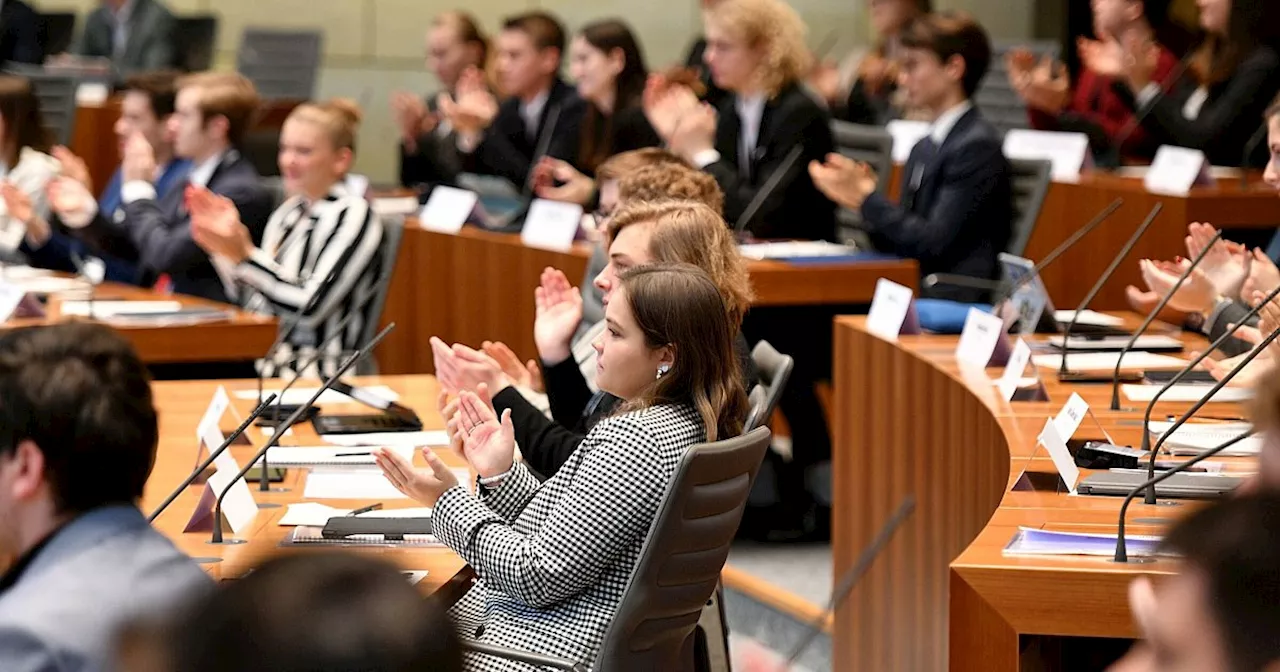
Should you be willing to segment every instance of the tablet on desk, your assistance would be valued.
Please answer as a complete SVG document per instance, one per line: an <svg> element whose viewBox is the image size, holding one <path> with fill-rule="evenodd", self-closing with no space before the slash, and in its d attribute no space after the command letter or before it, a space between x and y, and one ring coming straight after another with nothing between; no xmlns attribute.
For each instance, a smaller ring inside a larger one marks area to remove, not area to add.
<svg viewBox="0 0 1280 672"><path fill-rule="evenodd" d="M337 381L332 384L332 389L345 395L360 403L380 411L380 414L364 414L350 415L319 412L312 418L313 427L320 434L358 434L392 432L410 432L422 430L422 422L413 410L342 381Z"/></svg>

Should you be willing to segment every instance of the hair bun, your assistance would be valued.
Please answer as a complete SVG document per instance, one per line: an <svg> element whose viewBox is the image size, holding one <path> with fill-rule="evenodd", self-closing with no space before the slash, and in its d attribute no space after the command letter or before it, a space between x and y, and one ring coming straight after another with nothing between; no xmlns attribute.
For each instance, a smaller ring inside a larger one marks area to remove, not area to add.
<svg viewBox="0 0 1280 672"><path fill-rule="evenodd" d="M363 117L363 113L359 105L355 100L348 98L332 98L321 105L326 108L339 115L349 124L354 127L359 126Z"/></svg>

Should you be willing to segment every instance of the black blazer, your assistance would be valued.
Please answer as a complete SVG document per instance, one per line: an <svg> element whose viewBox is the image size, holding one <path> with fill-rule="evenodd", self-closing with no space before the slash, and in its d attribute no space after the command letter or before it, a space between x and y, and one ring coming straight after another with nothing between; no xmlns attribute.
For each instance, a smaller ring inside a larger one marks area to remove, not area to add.
<svg viewBox="0 0 1280 672"><path fill-rule="evenodd" d="M1009 244L1014 214L1010 164L1002 153L1002 135L973 108L959 118L938 149L936 158L926 163L924 141L914 147L903 170L902 205L893 203L879 193L870 195L861 207L862 219L874 245L882 251L918 260L922 276L942 272L991 279L998 279L997 255ZM979 302L987 299L986 291L939 285L922 291L923 296L966 302ZM914 189L912 183L918 169L921 177Z"/></svg>
<svg viewBox="0 0 1280 672"><path fill-rule="evenodd" d="M190 229L190 220L184 204L185 186L171 190L158 200L145 199L122 205L124 216L118 221L100 212L88 226L71 232L93 247L118 258L137 263L148 272L170 274L175 292L228 303L224 287L208 256L193 240ZM273 208L271 195L261 184L259 175L248 161L234 151L225 155L208 182L209 190L233 201L255 244L259 244Z"/></svg>
<svg viewBox="0 0 1280 672"><path fill-rule="evenodd" d="M463 156L463 169L469 172L505 177L520 189L526 185L532 167L539 158L534 156L538 140L546 130L547 121L552 110L559 109L555 125L551 133L546 155L576 164L576 154L581 119L585 105L572 87L557 78L553 85L538 124L537 136L532 140L526 136L524 122L520 114L520 101L514 97L501 102L496 118L475 151Z"/></svg>
<svg viewBox="0 0 1280 672"><path fill-rule="evenodd" d="M1230 78L1208 88L1208 96L1195 120L1184 118L1183 107L1199 86L1188 76L1183 76L1169 93L1156 99L1142 125L1161 144L1168 144L1203 150L1212 165L1240 166L1249 140L1264 122L1263 114L1280 90L1280 58L1275 49L1265 46L1256 49L1242 61ZM1115 82L1112 89L1132 108L1137 109L1136 96L1124 83ZM1258 156L1265 154L1266 142L1259 143Z"/></svg>
<svg viewBox="0 0 1280 672"><path fill-rule="evenodd" d="M623 401L608 393L592 393L577 362L571 357L556 365L543 367L543 374L553 416L550 420L539 410L527 401L515 387L507 387L493 397L493 404L499 415L505 410L511 410L516 442L527 465L544 478L549 478L570 458L588 432L601 420L613 414ZM744 336L739 331L734 344L745 386L749 390L760 379L750 355L750 351Z"/></svg>
<svg viewBox="0 0 1280 672"><path fill-rule="evenodd" d="M896 83L890 82L883 86L881 91L875 95L871 93L862 78L858 78L854 83L845 102L833 115L844 121L865 125L881 126L898 117L898 111L894 108L892 100L896 90Z"/></svg>
<svg viewBox="0 0 1280 672"><path fill-rule="evenodd" d="M129 21L129 37L123 53L112 63L118 71L125 74L140 71L170 68L176 64L176 46L174 42L175 18L168 8L156 0L136 0ZM114 31L112 14L105 6L99 6L88 15L83 32L75 52L83 56L113 58Z"/></svg>
<svg viewBox="0 0 1280 672"><path fill-rule="evenodd" d="M794 82L765 104L754 155L750 157L738 157L741 124L732 95L720 104L715 145L721 159L704 169L715 177L725 195L724 213L727 223L735 224L771 175L781 167L788 154L799 144L804 148L798 159L790 165L787 175L766 198L745 228L758 238L788 238L818 240L835 240L836 205L817 190L808 172L808 162L822 159L834 150L829 113ZM739 168L740 161L749 161L751 166L750 178L742 177Z"/></svg>
<svg viewBox="0 0 1280 672"><path fill-rule="evenodd" d="M400 183L407 188L453 182L462 170L463 158L457 148L457 133L440 133L421 134L416 140L416 152L407 152L404 143L400 143ZM427 108L432 113L437 112L437 94L427 97Z"/></svg>
<svg viewBox="0 0 1280 672"><path fill-rule="evenodd" d="M589 107L584 107L584 114L579 137L579 144L575 151L574 162L585 173L592 175L594 170L585 170L586 157L580 155L585 147L587 134L592 133L602 142L606 124L611 124L613 131L612 141L604 156L609 157L623 152L650 147L662 147L663 141L654 129L644 113L643 106L638 102L615 111L611 120L607 121L602 120L590 129L585 120L591 113Z"/></svg>
<svg viewBox="0 0 1280 672"><path fill-rule="evenodd" d="M41 43L42 21L39 15L27 4L21 0L3 0L3 4L0 8L0 63L9 62L31 64L39 64L43 62L44 50Z"/></svg>

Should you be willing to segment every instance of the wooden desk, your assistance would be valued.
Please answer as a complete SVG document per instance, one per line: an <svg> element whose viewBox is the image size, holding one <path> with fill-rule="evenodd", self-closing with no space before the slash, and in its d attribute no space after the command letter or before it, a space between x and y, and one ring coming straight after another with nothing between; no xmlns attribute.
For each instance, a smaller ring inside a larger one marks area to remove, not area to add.
<svg viewBox="0 0 1280 672"><path fill-rule="evenodd" d="M1138 574L1171 572L1173 562L1117 565L1104 558L1005 558L1001 552L1019 526L1115 533L1120 498L1076 497L1050 492L1014 492L1010 487L1023 470L1052 472L1051 460L1035 444L1046 419L1058 411L1072 392L1080 392L1115 441L1132 445L1141 437L1141 410L1109 411L1110 386L1061 384L1045 376L1050 401L1008 403L998 396L986 371L960 370L953 359L957 337L923 336L887 341L867 333L862 317L841 317L836 320L833 491L833 559L836 578L848 569L905 495L914 493L918 507L836 615L833 636L836 670L1019 670L1021 640L1036 636L1135 637L1127 603L1127 583ZM1160 529L1133 520L1176 517L1192 507L1149 507L1138 502L1129 508L1129 534L1159 534ZM1189 404L1159 404L1155 414L1181 412ZM1242 413L1234 404L1214 404L1214 415ZM1097 437L1088 419L1075 436Z"/></svg>
<svg viewBox="0 0 1280 672"><path fill-rule="evenodd" d="M175 300L185 305L211 307L231 311L231 318L217 321L157 326L142 324L109 324L131 342L145 363L154 364L205 362L242 362L254 360L264 355L279 333L276 319L238 310L231 306L184 295L163 296L144 288L108 283L98 288L95 300ZM0 330L51 324L61 320L60 298L50 298L47 317L14 319L0 325Z"/></svg>
<svg viewBox="0 0 1280 672"><path fill-rule="evenodd" d="M276 524L287 509L285 505L303 501L307 469L290 469L284 483L273 486L287 488L288 492L262 494L250 483L256 501L280 504L281 508L261 509L247 530L238 535L249 543L234 545L208 545L209 533L186 533L182 532L204 488L191 486L158 518L154 525L181 549L195 558L213 558L218 561L202 565L215 578L238 578L269 557L284 552L306 552L311 548L330 550L334 547L282 548L279 544L291 530ZM156 462L145 489L141 510L149 514L190 472L197 463L196 427L218 385L224 385L232 395L232 406L242 419L252 410L253 402L234 398L235 390L256 390L256 381L185 381L153 383L153 391L160 418L160 439ZM465 565L461 558L445 547L409 549L363 548L354 551L371 554L398 564L405 569L429 570L420 587L432 593L462 573ZM435 409L436 381L428 376L360 378L362 384L384 384L398 392L404 404L416 410L427 428L443 428L443 423ZM234 446L231 453L243 467L266 439L255 427L248 434L256 447ZM285 440L285 445L318 445L319 441L309 424L295 428L295 435ZM372 503L360 500L316 500L337 507L352 508ZM346 405L324 406L338 412L367 412L366 407ZM417 506L411 499L386 501L388 509ZM234 428L236 422L224 417L224 433ZM455 456L448 454L444 458L456 467L460 464ZM420 454L414 460L422 465Z"/></svg>
<svg viewBox="0 0 1280 672"><path fill-rule="evenodd" d="M589 243L577 243L570 252L555 252L526 247L518 235L494 233L468 226L456 235L425 231L412 219L408 220L383 319L384 323L394 321L398 327L376 351L382 373L432 372L433 366L428 340L432 336L477 347L484 340L503 340L525 359L536 356L532 335L535 312L533 292L545 267L559 268L576 284L582 280L592 250ZM914 261L893 260L824 265L794 265L776 261L753 261L748 264L758 306L870 303L876 281L883 276L911 288L918 284L918 270Z"/></svg>

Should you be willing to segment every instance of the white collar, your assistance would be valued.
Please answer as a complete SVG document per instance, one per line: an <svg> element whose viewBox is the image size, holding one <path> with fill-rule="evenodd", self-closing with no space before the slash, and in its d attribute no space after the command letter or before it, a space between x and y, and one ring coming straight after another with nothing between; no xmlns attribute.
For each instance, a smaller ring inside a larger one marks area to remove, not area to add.
<svg viewBox="0 0 1280 672"><path fill-rule="evenodd" d="M192 168L189 174L189 183L207 188L212 177L217 168L226 154L226 151L215 155L204 162Z"/></svg>
<svg viewBox="0 0 1280 672"><path fill-rule="evenodd" d="M763 112L766 102L766 97L762 92L748 96L738 95L735 99L735 107L741 117L750 116L753 120L762 117Z"/></svg>
<svg viewBox="0 0 1280 672"><path fill-rule="evenodd" d="M942 113L935 119L930 128L930 137L939 148L948 136L955 125L973 106L972 101L966 100Z"/></svg>
<svg viewBox="0 0 1280 672"><path fill-rule="evenodd" d="M547 89L536 96L530 101L526 103L522 102L520 107L526 117L530 117L535 119L540 116L549 99L550 89Z"/></svg>
<svg viewBox="0 0 1280 672"><path fill-rule="evenodd" d="M126 0L119 9L112 13L117 22L125 22L131 17L136 5L136 0Z"/></svg>

